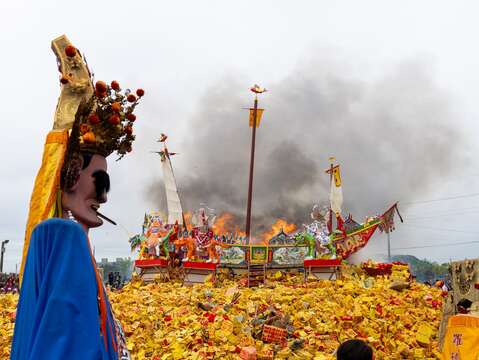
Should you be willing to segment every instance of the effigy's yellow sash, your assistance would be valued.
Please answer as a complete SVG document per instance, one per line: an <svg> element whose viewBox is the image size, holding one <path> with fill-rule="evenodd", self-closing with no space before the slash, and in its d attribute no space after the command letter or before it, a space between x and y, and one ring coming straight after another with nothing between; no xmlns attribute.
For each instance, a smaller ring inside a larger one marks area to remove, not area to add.
<svg viewBox="0 0 479 360"><path fill-rule="evenodd" d="M68 130L53 130L49 132L46 139L41 166L36 177L30 201L22 258L20 273L20 279L21 281L29 246L30 238L33 228L42 221L54 216L57 208L57 199L60 195L60 177L68 143Z"/></svg>

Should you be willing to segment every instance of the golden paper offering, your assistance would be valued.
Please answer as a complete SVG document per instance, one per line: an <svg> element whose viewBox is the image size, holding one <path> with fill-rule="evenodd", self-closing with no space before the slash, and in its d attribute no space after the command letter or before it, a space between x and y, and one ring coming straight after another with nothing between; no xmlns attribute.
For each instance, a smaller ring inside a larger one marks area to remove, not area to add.
<svg viewBox="0 0 479 360"><path fill-rule="evenodd" d="M127 345L134 359L153 359L157 360L176 359L335 359L333 353L342 341L354 338L363 339L373 347L376 359L439 359L437 334L441 313L440 307L441 295L439 290L413 282L410 288L400 292L390 289L391 279L379 277L365 287L366 279L363 275L335 281L309 280L305 284L302 276L273 273L267 280L266 285L256 288L246 288L239 285L241 281L224 280L190 287L182 286L180 282L157 282L145 285L139 279L135 279L121 290L108 293L116 317L122 322L127 339ZM0 298L0 358L8 358L13 331L15 306L19 295L2 294ZM282 338L277 341L271 341L271 334L263 334L264 327L274 329Z"/></svg>

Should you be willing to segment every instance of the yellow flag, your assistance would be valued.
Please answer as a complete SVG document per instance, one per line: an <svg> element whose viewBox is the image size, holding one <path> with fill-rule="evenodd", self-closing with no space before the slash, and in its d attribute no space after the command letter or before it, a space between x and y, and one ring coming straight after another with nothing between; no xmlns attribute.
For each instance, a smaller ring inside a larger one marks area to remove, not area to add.
<svg viewBox="0 0 479 360"><path fill-rule="evenodd" d="M260 124L260 122L264 109L257 109L256 116L256 128L258 128ZM249 121L249 126L252 127L253 127L254 119L254 109L250 108Z"/></svg>
<svg viewBox="0 0 479 360"><path fill-rule="evenodd" d="M339 166L338 164L337 166L333 168L333 177L335 182L335 186L338 187L342 186L341 185L341 180Z"/></svg>

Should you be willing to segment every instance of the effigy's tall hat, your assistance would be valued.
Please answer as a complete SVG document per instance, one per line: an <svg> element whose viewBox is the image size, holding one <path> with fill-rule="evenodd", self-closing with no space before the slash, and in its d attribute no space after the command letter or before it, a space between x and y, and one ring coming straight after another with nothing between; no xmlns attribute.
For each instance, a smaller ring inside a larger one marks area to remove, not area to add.
<svg viewBox="0 0 479 360"><path fill-rule="evenodd" d="M133 127L136 117L133 112L144 92L141 88L134 94L128 89L122 91L118 82L113 80L109 85L102 81L94 82L85 60L78 49L64 35L52 40L52 49L56 55L60 76L61 92L54 117L53 129L48 133L44 147L42 163L37 175L31 197L25 237L20 275L22 275L32 230L40 222L51 217L61 216L61 190L71 187L77 180L81 169L79 158L81 153L99 154L105 157L116 151L120 158L130 151L134 140Z"/></svg>

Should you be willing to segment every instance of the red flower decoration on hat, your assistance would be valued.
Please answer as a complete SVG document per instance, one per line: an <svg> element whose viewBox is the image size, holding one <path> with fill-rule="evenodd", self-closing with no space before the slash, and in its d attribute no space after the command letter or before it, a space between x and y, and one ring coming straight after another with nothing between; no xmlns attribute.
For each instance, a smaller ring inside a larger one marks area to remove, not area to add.
<svg viewBox="0 0 479 360"><path fill-rule="evenodd" d="M111 104L111 107L114 112L120 112L121 108L121 104L119 102L115 102Z"/></svg>
<svg viewBox="0 0 479 360"><path fill-rule="evenodd" d="M114 125L118 125L120 122L120 118L119 116L115 114L115 115L110 116L109 120L108 120L110 124Z"/></svg>
<svg viewBox="0 0 479 360"><path fill-rule="evenodd" d="M116 91L119 91L120 90L120 86L118 82L114 80L114 81L111 82L111 88Z"/></svg>
<svg viewBox="0 0 479 360"><path fill-rule="evenodd" d="M91 114L88 118L88 121L93 125L97 124L101 121L100 120L97 114L95 113Z"/></svg>

